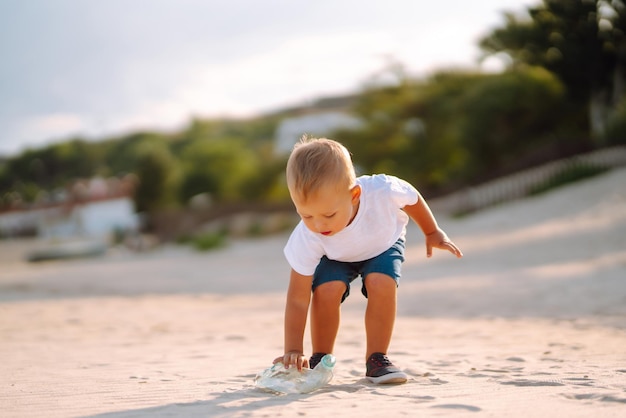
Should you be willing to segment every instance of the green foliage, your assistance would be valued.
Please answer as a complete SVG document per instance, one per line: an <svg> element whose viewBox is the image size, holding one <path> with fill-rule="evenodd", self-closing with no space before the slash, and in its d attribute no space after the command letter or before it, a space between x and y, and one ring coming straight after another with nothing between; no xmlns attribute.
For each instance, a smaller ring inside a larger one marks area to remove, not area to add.
<svg viewBox="0 0 626 418"><path fill-rule="evenodd" d="M497 29L480 41L481 48L488 54L504 52L512 56L515 64L526 64L543 67L556 74L568 86L571 97L588 101L591 83L606 82L614 64L616 49L621 41L618 27L613 26L613 30L603 30L599 23L601 18L619 25L619 8L608 14L599 12L601 7L611 7L608 3L583 0L545 0L540 4L528 9L530 19L524 19L507 13L505 26Z"/></svg>
<svg viewBox="0 0 626 418"><path fill-rule="evenodd" d="M397 86L369 90L357 101L356 110L365 123L357 129L337 131L335 136L353 150L355 163L366 172L384 172L405 178L430 193L440 193L450 188L459 187L504 172L535 150L560 141L559 126L566 122L563 107L565 97L563 85L554 75L541 68L526 68L499 74L483 74L459 72L444 72L433 75L430 79L420 82L405 81Z"/></svg>
<svg viewBox="0 0 626 418"><path fill-rule="evenodd" d="M273 153L274 132L279 120L272 116L265 118L258 118L245 121L237 120L194 120L190 125L179 137L173 147L180 156L183 169L183 177L179 193L180 201L184 204L192 197L201 193L209 193L216 202L251 201L266 199L277 179L277 175L282 174L283 166L277 171L277 162L281 161Z"/></svg>
<svg viewBox="0 0 626 418"><path fill-rule="evenodd" d="M203 192L210 192L215 201L246 201L263 200L274 193L284 169L284 159L273 156L273 134L280 119L272 116L247 120L193 120L187 129L175 134L164 134L156 132L137 132L125 136L94 142L75 139L35 150L30 150L0 163L0 205L6 205L13 201L30 202L35 200L42 190L49 191L65 187L73 180L97 176L121 176L132 173L138 177L139 184L135 197L137 210L150 212L168 207L187 204L190 197Z"/></svg>
<svg viewBox="0 0 626 418"><path fill-rule="evenodd" d="M622 68L626 68L626 10L622 1L544 0L539 5L529 8L528 18L505 15L505 22L482 40L480 46L486 54L509 54L512 64L506 72L500 74L454 71L440 71L425 79L410 79L398 64L388 69L394 84L371 83L354 98L353 114L361 119L362 125L356 129L344 129L327 135L344 143L352 152L358 171L365 173L389 173L405 178L430 196L443 193L557 157L563 150L591 148L591 104L594 100L612 116L603 120L605 144L626 143L626 105L614 106L623 96L624 75ZM0 204L36 201L42 193L66 186L71 180L96 176L120 176L131 173L140 178L135 198L138 210L152 212L170 207L185 206L194 195L207 194L217 203L248 202L289 199L284 180L285 157L275 155L273 145L276 128L286 114L248 119L193 119L185 129L175 133L138 132L97 142L88 142L79 138L23 153L0 163Z"/></svg>
<svg viewBox="0 0 626 418"><path fill-rule="evenodd" d="M127 173L135 172L139 160L146 151L152 147L159 148L170 148L171 139L168 136L154 132L136 132L123 137L110 139L102 142L101 145L105 151L105 162L107 169L107 174L116 176L123 175Z"/></svg>
<svg viewBox="0 0 626 418"><path fill-rule="evenodd" d="M156 210L167 206L173 203L172 191L176 188L177 174L177 162L172 155L168 148L164 144L145 142L137 151L137 157L135 171L139 180L139 184L136 191L135 196L136 209L140 212L152 212Z"/></svg>
<svg viewBox="0 0 626 418"><path fill-rule="evenodd" d="M485 76L473 82L459 99L455 123L458 127L459 143L469 152L462 172L464 177L471 181L486 177L490 174L506 172L508 166L514 165L529 153L559 139L557 133L559 124L565 122L561 107L565 102L563 85L552 74L540 68L527 68L496 75Z"/></svg>
<svg viewBox="0 0 626 418"><path fill-rule="evenodd" d="M353 151L355 164L364 172L373 173L384 172L402 177L426 190L438 189L448 182L463 160L465 151L459 147L459 138L454 123L442 118L452 118L458 97L463 89L474 76L470 75L448 76L441 74L436 80L418 81L406 79L402 80L395 86L370 89L357 99L355 110L357 114L363 121L363 125L357 129L337 131L334 136L348 146Z"/></svg>
<svg viewBox="0 0 626 418"><path fill-rule="evenodd" d="M622 101L613 112L611 116L607 122L607 126L605 131L603 140L606 145L622 145L626 144L626 99L623 99Z"/></svg>
<svg viewBox="0 0 626 418"><path fill-rule="evenodd" d="M68 178L82 178L92 176L103 168L103 160L101 150L96 146L81 139L73 139L66 142L56 144L35 150L27 150L21 156L9 159L3 171L0 175L0 187L4 189L15 188L18 182L32 182L43 188L49 189L62 186Z"/></svg>
<svg viewBox="0 0 626 418"><path fill-rule="evenodd" d="M529 65L542 67L555 74L565 85L571 119L581 128L591 132L592 137L600 135L610 112L600 111L591 119L588 112L576 112L577 107L601 109L608 108L623 94L623 85L626 80L623 69L626 64L626 8L622 0L609 1L571 0L543 0L542 4L528 9L529 19L507 14L505 25L496 29L480 41L480 46L486 55L504 53L510 55L514 67Z"/></svg>
<svg viewBox="0 0 626 418"><path fill-rule="evenodd" d="M184 164L185 177L181 186L181 199L186 201L195 195L202 193L208 193L218 201L232 201L241 198L243 186L248 179L252 178L257 170L257 160L251 150L235 139L223 139L216 141L197 140L188 144L181 153Z"/></svg>
<svg viewBox="0 0 626 418"><path fill-rule="evenodd" d="M191 242L194 248L200 251L205 251L219 248L223 247L226 243L226 237L225 233L215 232L210 233L200 234L191 238Z"/></svg>

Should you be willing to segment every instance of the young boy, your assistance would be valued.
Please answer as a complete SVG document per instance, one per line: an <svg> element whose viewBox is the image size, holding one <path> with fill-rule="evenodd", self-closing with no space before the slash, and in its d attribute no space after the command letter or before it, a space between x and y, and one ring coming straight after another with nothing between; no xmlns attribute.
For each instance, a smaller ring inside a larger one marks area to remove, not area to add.
<svg viewBox="0 0 626 418"><path fill-rule="evenodd" d="M416 189L404 180L388 175L361 176L357 178L348 150L338 142L327 139L303 139L294 148L287 164L286 176L290 195L301 220L292 233L284 249L284 253L291 267L291 273L284 318L284 355L275 359L273 363L282 362L286 367L295 366L299 370L308 366L313 369L325 354L332 353L340 321L340 305L349 294L350 284L359 274L363 279L362 292L368 300L365 316L366 336L366 377L373 383L405 383L408 376L390 362L386 355L391 339L396 313L396 295L404 254L406 227L409 216L419 225L426 238L427 257L432 256L432 248L444 249L461 258L463 254L439 227L427 204ZM304 357L303 340L309 307L311 311L311 332L313 353L310 359Z"/></svg>

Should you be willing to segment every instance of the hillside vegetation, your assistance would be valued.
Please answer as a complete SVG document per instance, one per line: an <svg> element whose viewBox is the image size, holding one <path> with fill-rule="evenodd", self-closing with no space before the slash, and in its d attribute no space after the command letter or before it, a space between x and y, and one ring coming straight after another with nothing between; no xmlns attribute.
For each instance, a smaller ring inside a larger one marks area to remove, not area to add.
<svg viewBox="0 0 626 418"><path fill-rule="evenodd" d="M626 83L626 10L622 1L546 0L528 10L528 17L505 14L503 24L479 42L486 56L497 54L510 56L510 66L502 73L490 74L462 71L439 71L425 78L410 77L399 64L387 69L395 82L382 85L374 81L348 98L326 98L320 100L320 107L330 102L341 105L364 122L358 128L331 132L327 135L342 142L352 150L354 162L363 173L387 172L408 179L429 196L439 195L554 159L608 146L626 143L626 106L623 87ZM274 134L281 121L301 109L292 110L246 119L193 120L183 129L176 133L135 132L122 136L91 141L78 137L6 158L0 162L0 211L53 201L60 190L78 178L134 176L137 180L135 203L138 211L148 213L187 207L194 196L209 196L214 205L240 203L272 203L289 201L283 177L286 156L274 153Z"/></svg>

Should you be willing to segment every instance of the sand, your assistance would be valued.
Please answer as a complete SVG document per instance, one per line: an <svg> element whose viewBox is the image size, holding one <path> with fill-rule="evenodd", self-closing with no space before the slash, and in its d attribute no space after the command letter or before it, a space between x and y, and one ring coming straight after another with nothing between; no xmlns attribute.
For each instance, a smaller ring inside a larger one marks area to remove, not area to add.
<svg viewBox="0 0 626 418"><path fill-rule="evenodd" d="M423 239L415 226L410 227L406 261L399 291L399 307L390 358L411 377L405 385L377 386L364 380L364 300L356 287L343 307L342 323L336 347L336 376L328 387L307 395L275 395L255 389L252 378L282 352L282 315L288 270L281 251L286 235L232 242L227 248L203 254L183 247L165 247L139 255L117 248L101 258L28 264L22 258L32 245L30 241L0 241L0 415L4 417L187 417L362 416L589 417L626 417L626 170L622 169L543 195L505 204L458 220L439 216L439 222L466 254L461 261L441 252L426 260Z"/></svg>

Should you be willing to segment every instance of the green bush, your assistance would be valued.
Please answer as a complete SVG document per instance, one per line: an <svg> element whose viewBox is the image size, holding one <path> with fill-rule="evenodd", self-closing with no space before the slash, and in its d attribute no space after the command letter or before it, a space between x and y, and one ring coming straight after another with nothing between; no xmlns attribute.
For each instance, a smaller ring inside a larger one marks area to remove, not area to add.
<svg viewBox="0 0 626 418"><path fill-rule="evenodd" d="M603 137L604 143L609 146L626 144L626 101L623 101L609 119Z"/></svg>
<svg viewBox="0 0 626 418"><path fill-rule="evenodd" d="M213 232L195 236L191 238L191 242L194 248L201 251L205 251L218 248L225 246L226 242L226 234L217 232Z"/></svg>

